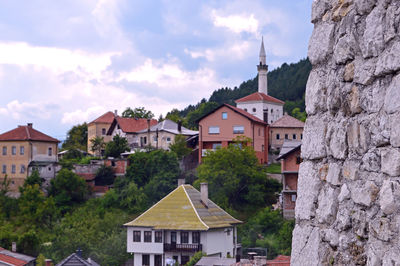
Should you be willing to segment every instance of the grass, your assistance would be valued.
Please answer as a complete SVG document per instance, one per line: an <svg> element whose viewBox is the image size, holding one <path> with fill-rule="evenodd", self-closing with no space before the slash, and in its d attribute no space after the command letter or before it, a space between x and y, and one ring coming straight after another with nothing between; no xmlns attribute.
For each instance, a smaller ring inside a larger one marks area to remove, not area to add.
<svg viewBox="0 0 400 266"><path fill-rule="evenodd" d="M270 165L266 168L267 173L276 174L280 174L281 172L281 164L279 163L274 163Z"/></svg>

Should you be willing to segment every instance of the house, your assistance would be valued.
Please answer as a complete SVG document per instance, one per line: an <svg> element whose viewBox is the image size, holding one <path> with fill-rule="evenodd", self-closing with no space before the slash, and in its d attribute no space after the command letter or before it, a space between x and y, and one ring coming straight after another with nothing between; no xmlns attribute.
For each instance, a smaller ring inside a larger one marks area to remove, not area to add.
<svg viewBox="0 0 400 266"><path fill-rule="evenodd" d="M181 265L185 265L196 252L201 251L209 255L223 257L236 256L240 246L237 242L237 233L236 226L242 222L234 218L215 204L215 203L208 199L208 187L207 183L201 183L201 193L190 185L182 184L141 215L134 220L124 225L127 227L127 252L132 253L134 258L134 265L143 265L158 266L171 264L175 261Z"/></svg>
<svg viewBox="0 0 400 266"><path fill-rule="evenodd" d="M267 123L243 110L228 104L223 104L204 116L198 120L199 126L199 163L205 155L207 150L214 150L219 147L227 147L237 136L244 136L251 139L251 143L256 153L258 159L260 163L266 163L268 160L268 132L269 132Z"/></svg>
<svg viewBox="0 0 400 266"><path fill-rule="evenodd" d="M112 122L107 134L111 139L116 135L126 138L131 149L132 150L138 148L145 147L149 145L150 133L144 134L140 137L138 133L145 129L149 129L157 124L157 120L153 119L137 118L125 118L116 116Z"/></svg>
<svg viewBox="0 0 400 266"><path fill-rule="evenodd" d="M279 157L276 159L281 161L281 171L283 176L282 178L283 182L283 187L281 199L281 203L283 212L283 217L286 219L293 219L295 214L295 207L297 196L298 174L301 161L300 155L301 141L285 140L280 151Z"/></svg>
<svg viewBox="0 0 400 266"><path fill-rule="evenodd" d="M57 264L55 265L58 266L100 266L98 263L93 260L94 259L88 258L86 261L79 252L78 250L77 253L73 253L69 256Z"/></svg>
<svg viewBox="0 0 400 266"><path fill-rule="evenodd" d="M149 132L148 129L144 129L138 132L138 137L141 139L149 139L146 141L147 145L151 145L153 147L162 149L169 150L169 145L174 142L176 135L182 135L186 137L190 137L198 135L198 131L190 130L184 127L180 123L176 123L168 119L165 120L151 127Z"/></svg>
<svg viewBox="0 0 400 266"><path fill-rule="evenodd" d="M252 94L246 96L235 101L238 108L242 109L251 114L255 116L268 124L271 124L283 116L283 110L284 102L278 99L268 95L268 84L267 79L268 69L268 65L266 65L266 55L263 40L262 40L259 57L259 65L257 66L258 72L258 91Z"/></svg>
<svg viewBox="0 0 400 266"><path fill-rule="evenodd" d="M24 266L32 266L36 265L36 258L23 254L15 252L15 247L13 249L14 251L10 251L0 247L0 265Z"/></svg>
<svg viewBox="0 0 400 266"><path fill-rule="evenodd" d="M285 115L270 125L269 144L272 149L279 149L282 147L284 140L302 140L303 136L304 122L301 121L289 115L285 114Z"/></svg>
<svg viewBox="0 0 400 266"><path fill-rule="evenodd" d="M40 176L48 182L50 179L55 177L56 171L58 140L47 135L33 128L32 123L29 123L25 126L19 126L16 128L0 135L0 147L1 145L0 162L1 169L0 178L8 177L11 182L10 186L10 190L14 196L18 195L18 188L23 185L24 181L32 172L36 168L39 172Z"/></svg>
<svg viewBox="0 0 400 266"><path fill-rule="evenodd" d="M106 143L112 140L111 136L106 134L108 131L114 119L117 115L117 110L115 110L114 113L110 111L102 115L88 124L88 145L87 145L89 154L97 156L101 156L102 155L100 151L93 152L92 149L92 144L91 140L96 137L102 137L104 138L104 142Z"/></svg>

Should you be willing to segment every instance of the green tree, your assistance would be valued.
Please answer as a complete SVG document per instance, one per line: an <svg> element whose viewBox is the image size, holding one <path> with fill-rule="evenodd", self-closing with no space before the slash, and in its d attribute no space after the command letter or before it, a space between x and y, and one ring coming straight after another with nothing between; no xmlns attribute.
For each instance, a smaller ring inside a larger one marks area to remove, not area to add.
<svg viewBox="0 0 400 266"><path fill-rule="evenodd" d="M179 163L175 154L164 150L154 150L149 152L137 152L129 156L129 165L127 169L126 178L128 182L133 181L139 188L143 188L144 193L147 195L149 204L153 204L170 192L177 186L177 180L180 175Z"/></svg>
<svg viewBox="0 0 400 266"><path fill-rule="evenodd" d="M249 212L253 211L265 205L267 180L265 169L259 164L253 148L243 143L238 142L212 152L208 152L202 163L198 168L198 173L199 179L194 183L208 182L210 195L213 200L223 208Z"/></svg>
<svg viewBox="0 0 400 266"><path fill-rule="evenodd" d="M194 266L202 257L206 255L206 253L199 251L200 252L196 252L189 261L186 265L187 266Z"/></svg>
<svg viewBox="0 0 400 266"><path fill-rule="evenodd" d="M113 184L115 175L113 170L112 167L103 165L96 171L95 180L95 184L101 186L109 185Z"/></svg>
<svg viewBox="0 0 400 266"><path fill-rule="evenodd" d="M127 141L126 138L122 137L118 135L116 135L112 138L114 139L106 144L105 152L105 156L108 157L112 157L116 158L120 157L120 154L126 151L129 151L130 149Z"/></svg>
<svg viewBox="0 0 400 266"><path fill-rule="evenodd" d="M297 107L293 109L291 114L293 114L291 115L301 121L305 122L307 116L305 111L301 112L300 108L298 107Z"/></svg>
<svg viewBox="0 0 400 266"><path fill-rule="evenodd" d="M154 117L154 114L150 111L147 110L143 107L138 107L133 109L133 110L129 107L128 106L122 114L122 117L129 118L143 118L150 119Z"/></svg>
<svg viewBox="0 0 400 266"><path fill-rule="evenodd" d="M98 154L99 155L101 155L102 151L105 148L106 144L103 137L97 136L91 139L90 140L92 144L91 149L91 151Z"/></svg>
<svg viewBox="0 0 400 266"><path fill-rule="evenodd" d="M53 196L57 207L59 208L62 213L64 213L72 209L74 205L84 202L88 197L88 187L84 179L80 177L71 171L67 169L61 169L55 178L50 181L50 186L48 190L48 195Z"/></svg>
<svg viewBox="0 0 400 266"><path fill-rule="evenodd" d="M175 138L174 142L169 146L170 150L176 154L178 159L181 160L186 156L193 150L188 147L187 148L186 138L185 136L178 134L180 135L176 135Z"/></svg>
<svg viewBox="0 0 400 266"><path fill-rule="evenodd" d="M62 145L62 149L64 150L73 149L78 149L82 150L87 151L88 132L88 128L86 123L85 123L74 126L68 131L66 139Z"/></svg>
<svg viewBox="0 0 400 266"><path fill-rule="evenodd" d="M27 186L32 186L36 184L41 188L43 181L43 179L41 178L39 173L37 169L35 169L31 172L33 173L25 179L23 186L19 188L21 194L22 193L23 193Z"/></svg>

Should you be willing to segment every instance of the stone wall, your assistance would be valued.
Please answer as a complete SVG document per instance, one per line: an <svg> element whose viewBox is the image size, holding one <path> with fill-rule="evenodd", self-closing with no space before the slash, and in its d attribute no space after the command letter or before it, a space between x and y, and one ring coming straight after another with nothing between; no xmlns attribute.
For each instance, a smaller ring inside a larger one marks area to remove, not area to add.
<svg viewBox="0 0 400 266"><path fill-rule="evenodd" d="M306 109L308 117L305 127L302 149L303 162L299 171L298 197L296 205L296 225L293 235L292 254L291 261L292 265L400 265L400 90L400 38L399 33L400 1L382 0L377 1L369 0L314 0L311 20L315 27L310 40L308 56L313 66L306 88Z"/></svg>

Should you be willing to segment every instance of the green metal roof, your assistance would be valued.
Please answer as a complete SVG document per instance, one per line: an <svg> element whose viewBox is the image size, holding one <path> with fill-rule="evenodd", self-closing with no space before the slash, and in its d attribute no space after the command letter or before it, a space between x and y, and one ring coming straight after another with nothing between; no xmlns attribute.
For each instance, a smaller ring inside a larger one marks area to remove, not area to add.
<svg viewBox="0 0 400 266"><path fill-rule="evenodd" d="M235 224L241 223L242 222L234 218L227 213L210 200L208 200L208 209L201 201L201 193L190 185L181 185L141 215L134 220L124 225L126 226L151 227L155 229L174 230L196 230L205 231L211 228L218 228L229 227Z"/></svg>

